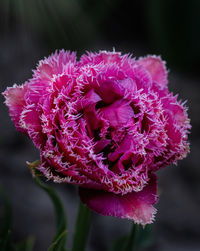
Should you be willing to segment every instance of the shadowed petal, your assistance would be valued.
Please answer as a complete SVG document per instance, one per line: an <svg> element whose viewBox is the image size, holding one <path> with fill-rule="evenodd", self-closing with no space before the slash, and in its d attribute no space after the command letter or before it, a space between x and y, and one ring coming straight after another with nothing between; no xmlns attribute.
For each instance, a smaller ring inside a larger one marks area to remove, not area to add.
<svg viewBox="0 0 200 251"><path fill-rule="evenodd" d="M146 185L142 191L138 192L132 192L124 195L120 195L111 193L104 191L81 188L79 190L80 197L83 203L85 204L92 210L99 214L107 216L112 216L122 218L132 219L136 223L144 225L152 223L156 209L152 206L158 201L157 191L157 187L156 176L152 175L148 185Z"/></svg>

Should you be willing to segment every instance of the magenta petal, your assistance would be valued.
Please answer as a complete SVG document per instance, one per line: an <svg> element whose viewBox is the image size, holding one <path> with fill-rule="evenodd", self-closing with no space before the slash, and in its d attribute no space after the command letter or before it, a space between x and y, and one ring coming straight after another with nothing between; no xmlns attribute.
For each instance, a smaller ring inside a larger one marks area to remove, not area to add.
<svg viewBox="0 0 200 251"><path fill-rule="evenodd" d="M155 82L161 86L163 87L167 85L168 82L167 77L167 72L165 64L165 62L160 59L162 58L155 56L148 56L144 58L142 58L138 60L139 64L143 65L149 72L151 75L153 82Z"/></svg>
<svg viewBox="0 0 200 251"><path fill-rule="evenodd" d="M34 131L39 132L41 129L42 131L40 121L39 114L36 109L36 106L34 105L29 105L25 107L21 114L20 121L21 127L27 130L27 131L32 130L36 130Z"/></svg>
<svg viewBox="0 0 200 251"><path fill-rule="evenodd" d="M85 54L81 57L80 62L82 64L86 64L91 63L98 64L103 62L104 64L109 63L107 64L116 63L121 63L122 60L121 53L117 52L100 51L98 54L94 53L92 53L88 52L88 55Z"/></svg>
<svg viewBox="0 0 200 251"><path fill-rule="evenodd" d="M152 174L150 181L142 191L138 192L132 192L124 195L120 195L100 190L94 190L82 188L79 189L79 194L82 202L89 208L99 214L107 216L112 216L121 218L125 218L133 220L136 223L144 225L149 224L153 222L156 210L153 206L158 200L157 191L157 187L156 176Z"/></svg>
<svg viewBox="0 0 200 251"><path fill-rule="evenodd" d="M121 98L122 93L123 95L120 85L116 82L118 81L111 81L112 80L108 81L102 82L100 87L96 88L96 91L100 96L105 103L109 104L117 100L117 99Z"/></svg>
<svg viewBox="0 0 200 251"><path fill-rule="evenodd" d="M120 80L118 81L119 85L123 87L123 89L127 91L127 92L134 93L136 92L137 88L136 82L132 79L131 78L127 78L123 80Z"/></svg>
<svg viewBox="0 0 200 251"><path fill-rule="evenodd" d="M99 141L95 144L94 149L95 153L99 153L100 152L109 144L110 144L111 140L107 139L103 139Z"/></svg>
<svg viewBox="0 0 200 251"><path fill-rule="evenodd" d="M73 51L72 54L70 51L60 50L58 53L56 50L56 52L47 58L44 58L46 59L40 61L38 66L36 70L34 72L34 76L39 79L44 80L49 80L54 76L52 75L62 74L67 63L75 63L76 59L76 55Z"/></svg>
<svg viewBox="0 0 200 251"><path fill-rule="evenodd" d="M92 88L85 96L84 98L79 101L78 101L77 105L77 109L79 110L83 109L88 106L94 104L95 104L100 101L101 101L101 100L100 96L96 93L95 92Z"/></svg>
<svg viewBox="0 0 200 251"><path fill-rule="evenodd" d="M127 123L134 115L134 113L130 105L126 101L122 100L116 100L112 105L105 107L107 108L102 108L102 111L103 117L109 121L111 126L115 127L120 126Z"/></svg>

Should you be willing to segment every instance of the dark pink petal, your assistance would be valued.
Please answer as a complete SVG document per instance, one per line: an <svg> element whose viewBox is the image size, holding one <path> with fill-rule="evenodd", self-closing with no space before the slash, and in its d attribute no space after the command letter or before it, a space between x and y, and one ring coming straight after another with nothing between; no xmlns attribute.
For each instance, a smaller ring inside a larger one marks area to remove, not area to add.
<svg viewBox="0 0 200 251"><path fill-rule="evenodd" d="M20 119L20 125L25 131L33 141L36 146L36 147L40 148L44 145L46 138L45 139L43 132L42 134L42 129L41 125L40 116L39 112L36 109L36 105L32 104L34 105L29 105L25 107L21 114Z"/></svg>
<svg viewBox="0 0 200 251"><path fill-rule="evenodd" d="M62 74L65 69L65 66L69 63L75 63L76 61L76 54L73 52L61 50L59 53L57 51L53 54L47 58L44 58L46 59L40 61L38 66L36 70L34 72L34 77L35 77L42 80L50 80L53 76L53 74Z"/></svg>
<svg viewBox="0 0 200 251"><path fill-rule="evenodd" d="M39 114L36 109L36 107L33 103L33 105L30 105L26 106L21 114L20 121L21 127L22 127L28 131L28 130L32 129L36 131L37 132L42 129L41 128Z"/></svg>
<svg viewBox="0 0 200 251"><path fill-rule="evenodd" d="M100 152L109 144L110 144L111 140L107 139L103 139L101 140L96 142L95 147L94 145L94 149L95 153L99 153Z"/></svg>
<svg viewBox="0 0 200 251"><path fill-rule="evenodd" d="M122 126L122 125L127 123L134 115L134 113L131 107L128 103L127 101L122 100L118 100L111 105L107 107L102 109L102 113L104 118L108 120L111 126L115 127Z"/></svg>
<svg viewBox="0 0 200 251"><path fill-rule="evenodd" d="M103 123L102 119L99 115L95 109L95 104L85 108L84 113L83 119L84 118L86 122L86 127L91 138L92 137L94 136L93 133L94 133L93 131L98 129L98 128L102 127Z"/></svg>
<svg viewBox="0 0 200 251"><path fill-rule="evenodd" d="M117 160L124 152L130 151L130 149L132 150L133 141L131 136L129 136L125 137L125 138L114 152L108 154L108 159L113 162Z"/></svg>
<svg viewBox="0 0 200 251"><path fill-rule="evenodd" d="M96 86L96 91L101 97L103 101L107 104L113 103L115 101L121 98L125 95L132 93L136 93L135 92L137 88L136 82L133 79L129 78L124 78L126 79L116 81L112 80L107 80L102 82L101 84ZM101 80L98 81L101 82Z"/></svg>
<svg viewBox="0 0 200 251"><path fill-rule="evenodd" d="M15 85L13 87L9 88L7 88L5 92L3 94L6 100L5 102L9 109L10 113L10 115L17 129L21 131L24 131L21 127L19 123L20 117L23 109L26 104L24 97L27 91L27 85L26 82L23 86L19 86Z"/></svg>
<svg viewBox="0 0 200 251"><path fill-rule="evenodd" d="M134 78L137 84L137 89L140 89L141 88L146 90L147 89L152 87L152 80L151 76L147 70L146 69L146 68L141 65L138 65L133 68L134 74Z"/></svg>
<svg viewBox="0 0 200 251"><path fill-rule="evenodd" d="M123 96L122 88L121 87L118 83L117 81L113 81L109 80L111 81L104 81L101 85L96 88L96 91L100 96L105 103L109 104L115 101Z"/></svg>
<svg viewBox="0 0 200 251"><path fill-rule="evenodd" d="M83 97L83 98L78 101L77 105L77 109L79 110L83 109L89 105L95 104L100 101L101 101L101 99L99 95L92 89Z"/></svg>
<svg viewBox="0 0 200 251"><path fill-rule="evenodd" d="M142 191L138 192L132 192L124 195L120 195L107 192L99 190L93 190L89 189L81 188L79 190L80 197L83 203L87 205L87 207L99 214L107 216L112 216L122 218L132 219L136 223L144 225L152 223L156 210L153 206L158 200L157 191L157 187L156 176L152 175L150 180L148 184Z"/></svg>
<svg viewBox="0 0 200 251"><path fill-rule="evenodd" d="M29 87L29 91L26 98L28 103L30 104L34 103L38 103L41 97L42 97L49 94L49 90L51 92L55 91L53 90L53 86L55 90L56 87L60 89L62 86L71 81L72 77L75 78L75 71L76 54L73 52L61 50L59 53L57 51L53 54L47 58L44 58L46 59L40 61L36 69L37 70L33 70L33 78L29 81L28 85ZM72 86L72 82L68 85ZM59 79L58 77L59 75L61 75ZM54 80L58 78L57 81Z"/></svg>
<svg viewBox="0 0 200 251"><path fill-rule="evenodd" d="M162 104L166 111L171 114L172 118L180 125L183 124L187 121L188 117L186 112L185 111L185 107L178 102L176 96L174 97L169 95L162 99Z"/></svg>
<svg viewBox="0 0 200 251"><path fill-rule="evenodd" d="M163 87L167 85L168 82L167 77L167 72L165 64L165 62L160 59L162 58L155 56L148 56L143 58L142 58L137 61L140 64L146 68L151 75L153 82L155 82L158 84Z"/></svg>
<svg viewBox="0 0 200 251"><path fill-rule="evenodd" d="M131 93L135 93L136 89L137 91L137 86L135 81L134 80L130 78L125 78L127 79L120 80L118 81L120 86L124 89L124 93L122 94L125 94L127 92Z"/></svg>

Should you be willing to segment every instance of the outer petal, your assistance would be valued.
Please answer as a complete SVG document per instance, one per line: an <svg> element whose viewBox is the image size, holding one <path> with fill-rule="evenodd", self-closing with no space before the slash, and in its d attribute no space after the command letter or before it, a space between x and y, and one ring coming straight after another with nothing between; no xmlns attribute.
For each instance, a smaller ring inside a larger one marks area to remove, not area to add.
<svg viewBox="0 0 200 251"><path fill-rule="evenodd" d="M37 147L39 148L45 144L44 138L44 134L42 132L41 122L40 119L40 115L36 108L36 105L34 104L30 105L25 106L21 114L19 123L20 125L25 131L33 141L36 146Z"/></svg>
<svg viewBox="0 0 200 251"><path fill-rule="evenodd" d="M148 185L140 192L133 192L123 195L119 195L99 190L93 190L89 189L81 188L79 190L80 197L83 203L85 204L92 210L99 214L107 216L112 216L122 218L132 219L136 223L144 225L152 223L156 209L152 206L158 201L157 191L157 187L156 176L152 175Z"/></svg>
<svg viewBox="0 0 200 251"><path fill-rule="evenodd" d="M120 52L118 52L112 51L114 52L106 51L99 51L99 53L94 53L88 52L88 55L85 54L81 57L80 62L81 64L85 64L92 63L97 64L102 63L102 62L106 64L107 63L121 63L122 57Z"/></svg>
<svg viewBox="0 0 200 251"><path fill-rule="evenodd" d="M39 63L36 69L37 70L33 70L33 78L29 80L29 91L27 97L27 102L30 104L34 103L37 104L42 96L47 95L49 94L47 90L52 88L52 84L54 81L56 76L65 74L70 76L74 75L75 70L76 54L73 52L61 50L62 51L56 52L47 58L43 60L39 61ZM59 82L57 87L60 87L59 84L63 83L65 79L66 82L68 80L63 77L60 78L58 82Z"/></svg>
<svg viewBox="0 0 200 251"><path fill-rule="evenodd" d="M24 97L27 91L27 84L25 83L24 85L20 86L16 85L16 84L12 87L7 88L6 90L3 94L6 100L5 101L5 102L9 109L10 113L10 115L17 129L23 132L25 131L21 128L19 121L20 121L20 117L23 109L26 104Z"/></svg>
<svg viewBox="0 0 200 251"><path fill-rule="evenodd" d="M166 86L168 82L167 77L167 72L165 64L165 62L160 59L162 58L155 56L146 56L148 57L140 58L137 62L142 65L148 70L151 75L153 82L157 82L156 83L161 86L159 87L164 87Z"/></svg>
<svg viewBox="0 0 200 251"><path fill-rule="evenodd" d="M73 52L61 50L59 53L57 51L53 54L47 58L44 58L46 59L40 61L38 66L37 69L33 71L34 73L34 77L35 77L42 80L51 80L51 79L55 73L55 75L59 74L62 74L65 69L65 65L66 65L70 62L74 64L75 64L76 60L76 54Z"/></svg>

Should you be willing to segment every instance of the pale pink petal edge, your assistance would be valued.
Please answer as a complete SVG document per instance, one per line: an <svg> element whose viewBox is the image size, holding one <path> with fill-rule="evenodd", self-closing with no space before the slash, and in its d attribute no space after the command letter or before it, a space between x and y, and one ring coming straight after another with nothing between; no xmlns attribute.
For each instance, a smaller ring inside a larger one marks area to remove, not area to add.
<svg viewBox="0 0 200 251"><path fill-rule="evenodd" d="M151 55L147 55L149 56L139 58L137 61L139 64L146 68L146 69L151 75L153 82L157 83L162 88L167 86L168 82L168 72L166 66L166 62L162 60L160 56Z"/></svg>

